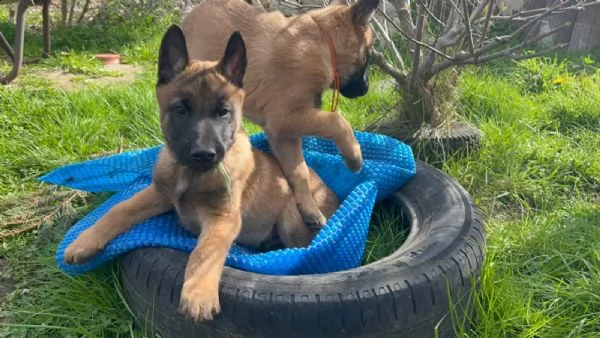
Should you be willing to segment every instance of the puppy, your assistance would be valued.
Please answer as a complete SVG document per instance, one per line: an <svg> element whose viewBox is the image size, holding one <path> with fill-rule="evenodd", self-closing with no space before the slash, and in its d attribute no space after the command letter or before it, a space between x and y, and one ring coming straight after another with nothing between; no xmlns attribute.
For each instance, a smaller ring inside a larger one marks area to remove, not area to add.
<svg viewBox="0 0 600 338"><path fill-rule="evenodd" d="M245 37L249 58L244 87L246 94L243 111L247 118L263 127L274 153L291 185L301 213L306 224L319 228L326 220L312 194L309 169L304 160L301 148L301 136L312 135L333 139L345 160L347 167L356 172L362 168L362 152L349 123L338 113L321 110L321 98L324 91L339 84L340 93L346 97L353 98L365 95L368 90L368 77L367 73L368 57L373 40L369 22L379 4L379 0L361 0L350 6L343 0L334 0L329 6L300 15L287 18L278 12L267 12L242 0L203 0L185 18L182 24L191 58L214 60L219 57L230 34L238 30Z"/></svg>
<svg viewBox="0 0 600 338"><path fill-rule="evenodd" d="M275 158L252 148L247 135L242 128L242 108L244 97L242 82L247 64L245 44L238 32L233 32L219 62L190 61L183 32L174 24L165 34L160 47L156 93L160 114L161 127L165 142L154 171L152 184L129 199L116 205L94 225L85 231L65 250L64 261L69 264L86 262L105 247L108 242L137 223L175 208L182 224L194 233L199 234L198 244L191 254L186 267L180 305L182 311L197 320L209 320L220 311L218 287L227 254L234 240L243 245L258 247L261 243L272 241L274 232L286 247L301 247L309 245L316 234L306 227L298 210L290 187ZM310 179L313 195L322 213L331 216L339 204L335 194L311 171Z"/></svg>

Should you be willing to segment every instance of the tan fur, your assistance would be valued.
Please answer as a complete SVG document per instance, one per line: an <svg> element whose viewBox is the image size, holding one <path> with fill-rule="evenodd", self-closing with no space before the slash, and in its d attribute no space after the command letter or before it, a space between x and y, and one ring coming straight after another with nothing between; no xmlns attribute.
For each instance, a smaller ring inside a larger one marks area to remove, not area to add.
<svg viewBox="0 0 600 338"><path fill-rule="evenodd" d="M311 195L310 175L300 148L302 135L315 135L332 139L338 147L348 167L355 172L361 169L363 156L349 124L338 112L326 112L314 107L315 98L332 85L334 72L330 59L331 51L317 21L331 37L337 53L337 61L342 83L363 64L372 43L372 34L368 26L357 27L353 22L350 6L333 5L298 16L287 18L278 12L268 12L252 6L241 0L204 0L189 13L182 25L191 58L214 59L219 57L223 51L228 37L233 31L241 31L248 48L248 66L244 82L246 94L243 111L245 116L264 128L274 153L291 185L298 203L298 208L308 224L322 224L326 221Z"/></svg>
<svg viewBox="0 0 600 338"><path fill-rule="evenodd" d="M226 153L222 163L231 177L230 195L224 176L215 168L203 173L199 173L179 164L167 145L162 149L154 172L153 183L130 199L116 205L94 225L82 233L65 251L64 257L65 263L83 263L103 249L109 241L135 224L175 208L184 226L199 235L198 244L191 254L186 268L181 296L181 310L196 320L209 320L220 311L218 287L227 254L234 240L242 244L255 247L266 241L270 241L273 233L277 233L286 247L306 247L315 236L305 225L300 215L291 189L277 161L271 156L252 148L248 137L241 127L241 109L244 97L244 92L230 84L215 69L216 63L198 61L188 66L186 70L170 83L157 87L156 93L161 113L161 128L169 128L169 115L165 112L169 104L184 92L199 97L213 97L217 95L226 98L233 108L237 125L236 141ZM338 199L312 171L310 176L313 195L323 213L330 217L338 206Z"/></svg>

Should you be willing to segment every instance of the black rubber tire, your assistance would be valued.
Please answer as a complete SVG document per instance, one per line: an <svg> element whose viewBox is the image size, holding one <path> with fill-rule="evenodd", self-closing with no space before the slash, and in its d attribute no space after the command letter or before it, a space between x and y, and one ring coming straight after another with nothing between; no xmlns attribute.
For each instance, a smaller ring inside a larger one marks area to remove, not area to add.
<svg viewBox="0 0 600 338"><path fill-rule="evenodd" d="M186 319L177 313L187 254L166 248L145 248L132 251L124 256L121 263L124 296L138 323L150 335L157 333L164 337L354 337L455 337L456 328L465 326L465 315L470 313L473 290L477 287L484 254L485 236L482 221L468 193L448 175L418 160L416 176L386 202L400 205L410 220L411 230L407 240L395 253L374 263L350 270L330 274L295 276L270 276L247 272L226 267L223 274L220 293L222 313L213 321L198 324Z"/></svg>
<svg viewBox="0 0 600 338"><path fill-rule="evenodd" d="M434 136L430 135L421 135L417 137L410 136L400 137L402 141L410 145L414 151L423 155L429 155L438 156L444 154L463 154L468 152L477 150L481 147L482 139L482 132L477 128L467 123L461 122L455 122L450 129L445 131L440 135L439 133Z"/></svg>

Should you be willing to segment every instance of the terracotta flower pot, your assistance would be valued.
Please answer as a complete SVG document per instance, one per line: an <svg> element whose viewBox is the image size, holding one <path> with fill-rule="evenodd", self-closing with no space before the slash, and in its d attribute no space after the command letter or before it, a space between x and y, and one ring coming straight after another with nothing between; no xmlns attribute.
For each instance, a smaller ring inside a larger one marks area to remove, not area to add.
<svg viewBox="0 0 600 338"><path fill-rule="evenodd" d="M120 62L120 55L115 53L103 53L101 54L96 54L96 56L95 57L101 61L106 65L111 64L119 64Z"/></svg>

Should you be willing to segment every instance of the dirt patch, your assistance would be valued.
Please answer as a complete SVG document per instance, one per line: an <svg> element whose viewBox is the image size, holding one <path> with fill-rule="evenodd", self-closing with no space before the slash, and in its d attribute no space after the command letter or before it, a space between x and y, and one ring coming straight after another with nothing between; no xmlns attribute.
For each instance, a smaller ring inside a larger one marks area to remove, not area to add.
<svg viewBox="0 0 600 338"><path fill-rule="evenodd" d="M107 75L91 76L79 74L73 74L58 70L33 70L27 75L44 78L49 81L53 87L62 89L68 91L82 89L91 84L98 86L105 86L126 83L130 83L135 80L137 75L143 71L143 67L124 64L115 64L113 65L106 65L102 68L107 71Z"/></svg>

